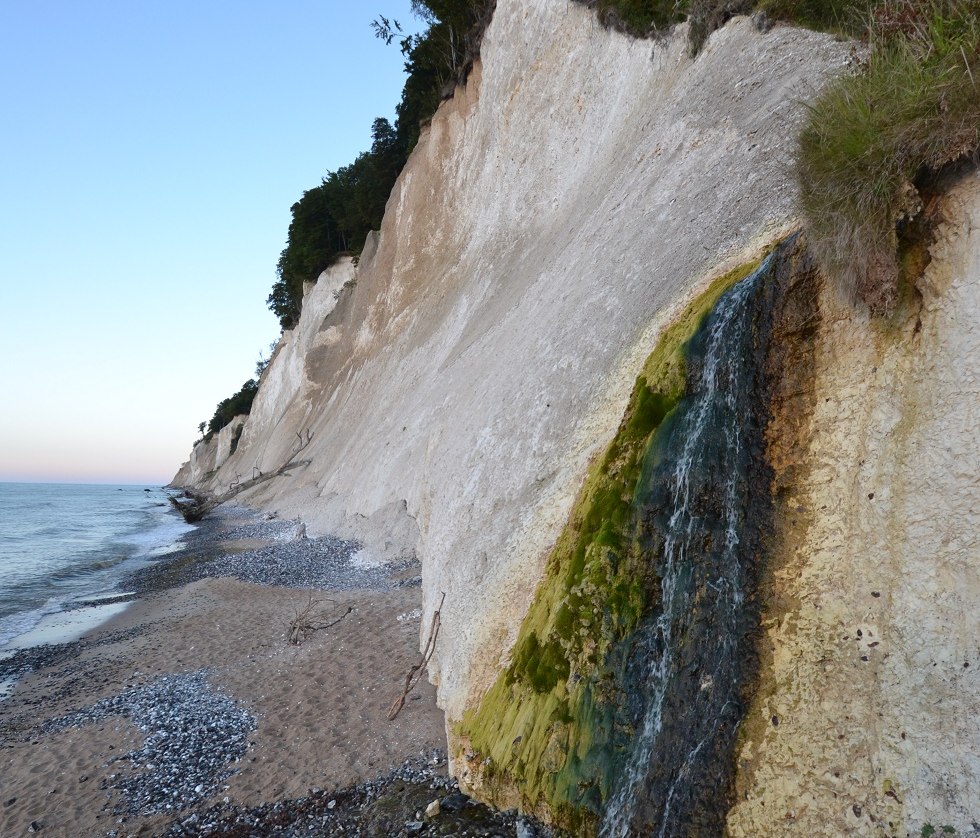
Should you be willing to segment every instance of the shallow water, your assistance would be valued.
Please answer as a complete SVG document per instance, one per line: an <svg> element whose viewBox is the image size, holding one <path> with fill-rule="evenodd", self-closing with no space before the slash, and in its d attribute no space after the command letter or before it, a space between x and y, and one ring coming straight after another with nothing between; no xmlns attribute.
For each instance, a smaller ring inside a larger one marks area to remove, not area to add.
<svg viewBox="0 0 980 838"><path fill-rule="evenodd" d="M92 617L108 617L107 605L70 616L63 612L78 600L91 599L113 590L123 575L176 548L180 537L193 529L171 509L164 490L142 486L0 483L0 647L40 626L47 627L33 642L52 642L92 624Z"/></svg>

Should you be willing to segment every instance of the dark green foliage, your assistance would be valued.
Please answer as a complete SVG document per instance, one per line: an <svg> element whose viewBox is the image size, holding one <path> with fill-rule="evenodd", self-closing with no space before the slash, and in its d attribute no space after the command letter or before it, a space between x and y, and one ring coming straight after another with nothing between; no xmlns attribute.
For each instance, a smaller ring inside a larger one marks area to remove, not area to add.
<svg viewBox="0 0 980 838"><path fill-rule="evenodd" d="M368 232L379 227L387 198L406 157L405 145L387 119L375 119L372 130L373 142L371 150L358 156L354 163L329 173L319 186L306 191L301 199L293 205L287 245L280 257L277 267L278 279L267 302L284 328L291 328L298 319L302 302L303 283L313 280L341 254L360 251Z"/></svg>
<svg viewBox="0 0 980 838"><path fill-rule="evenodd" d="M672 26L685 20L690 21L689 42L692 55L697 54L710 34L721 27L734 16L759 11L765 13L769 19L820 30L856 36L863 32L870 0L578 0L595 9L600 20L605 24L641 37L665 32Z"/></svg>
<svg viewBox="0 0 980 838"><path fill-rule="evenodd" d="M584 0L586 4L594 7L600 20L606 25L641 36L663 31L685 19L689 0Z"/></svg>
<svg viewBox="0 0 980 838"><path fill-rule="evenodd" d="M232 454L236 451L244 429L244 424L240 424L235 431L231 440L229 453Z"/></svg>
<svg viewBox="0 0 980 838"><path fill-rule="evenodd" d="M428 26L426 33L398 39L408 75L400 101L394 127L387 119L377 118L372 127L373 146L349 165L328 173L320 185L309 190L293 206L286 248L282 251L277 267L278 278L267 301L284 329L292 328L299 318L304 282L314 281L320 272L342 255L359 253L369 232L380 227L388 197L400 171L419 136L420 124L432 115L451 86L463 78L478 52L479 42L496 0L413 0L413 10ZM390 44L401 31L397 22L382 18L373 24L377 35Z"/></svg>
<svg viewBox="0 0 980 838"><path fill-rule="evenodd" d="M225 399L218 404L215 413L208 426L208 439L232 421L235 416L249 414L255 396L258 390L258 382L250 378L235 395Z"/></svg>
<svg viewBox="0 0 980 838"><path fill-rule="evenodd" d="M756 3L757 7L775 21L782 21L812 29L857 37L864 34L870 0L762 0Z"/></svg>

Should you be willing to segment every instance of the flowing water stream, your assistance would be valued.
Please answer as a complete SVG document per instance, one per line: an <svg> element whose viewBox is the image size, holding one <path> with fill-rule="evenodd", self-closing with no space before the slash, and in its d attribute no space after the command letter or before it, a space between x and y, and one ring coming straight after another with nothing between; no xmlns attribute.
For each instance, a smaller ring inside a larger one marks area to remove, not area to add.
<svg viewBox="0 0 980 838"><path fill-rule="evenodd" d="M717 783L727 784L726 766L741 715L740 694L744 678L744 639L751 628L746 613L746 591L757 549L745 523L753 513L753 469L758 469L761 430L758 358L760 339L754 324L755 297L770 269L771 256L751 275L733 287L721 298L689 347L688 392L669 428L664 429L636 496L644 512L640 527L645 550L654 559L660 583L660 601L637 633L631 690L637 705L630 752L616 790L607 805L599 834L607 838L701 834L714 828L704 821L704 793L724 795Z"/></svg>

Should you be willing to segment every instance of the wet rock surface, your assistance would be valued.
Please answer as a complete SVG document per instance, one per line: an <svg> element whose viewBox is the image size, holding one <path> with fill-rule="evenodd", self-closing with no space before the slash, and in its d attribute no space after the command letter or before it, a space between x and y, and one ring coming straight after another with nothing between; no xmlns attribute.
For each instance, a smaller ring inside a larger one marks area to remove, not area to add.
<svg viewBox="0 0 980 838"><path fill-rule="evenodd" d="M645 486L637 491L640 542L653 563L658 580L649 599L655 604L631 638L623 689L630 698L629 728L637 731L629 745L631 751L605 809L600 834L605 838L628 838L633 835L710 836L723 834L725 814L731 803L735 739L745 708L742 697L755 675L754 633L757 629L756 573L766 534L772 531L771 472L764 455L768 405L765 361L770 341L773 303L780 267L796 245L792 237L747 277L725 292L686 346L687 370L685 397L660 440Z"/></svg>

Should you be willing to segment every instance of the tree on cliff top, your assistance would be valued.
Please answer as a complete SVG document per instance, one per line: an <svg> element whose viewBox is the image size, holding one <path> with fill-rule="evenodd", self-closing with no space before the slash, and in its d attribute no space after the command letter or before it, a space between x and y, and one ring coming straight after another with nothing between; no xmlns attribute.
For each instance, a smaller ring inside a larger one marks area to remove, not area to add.
<svg viewBox="0 0 980 838"><path fill-rule="evenodd" d="M250 379L244 383L241 389L234 395L221 401L217 406L214 415L208 425L208 435L204 438L208 439L227 425L237 416L249 413L259 386L255 379Z"/></svg>
<svg viewBox="0 0 980 838"><path fill-rule="evenodd" d="M320 273L342 255L359 253L369 232L380 227L389 193L419 136L420 124L431 116L451 87L464 76L477 53L482 34L496 0L413 0L412 9L428 28L423 34L406 36L399 41L408 75L397 109L395 125L380 117L373 123L371 149L359 155L354 162L326 175L320 185L306 191L293 206L286 246L277 262L278 277L266 302L285 330L293 327L299 318L304 282L315 281ZM397 23L382 19L382 23L375 22L376 33L390 44L401 31Z"/></svg>

